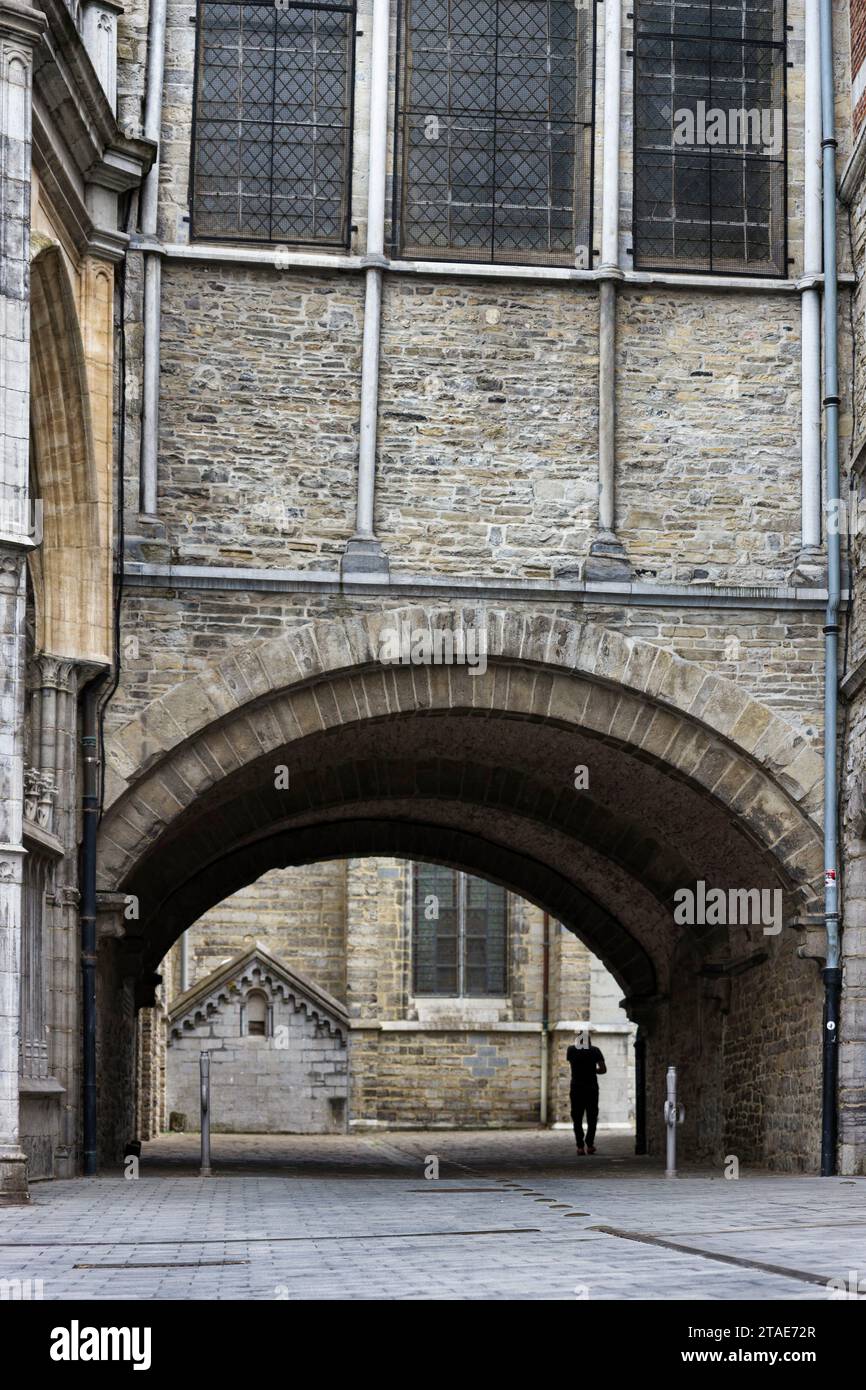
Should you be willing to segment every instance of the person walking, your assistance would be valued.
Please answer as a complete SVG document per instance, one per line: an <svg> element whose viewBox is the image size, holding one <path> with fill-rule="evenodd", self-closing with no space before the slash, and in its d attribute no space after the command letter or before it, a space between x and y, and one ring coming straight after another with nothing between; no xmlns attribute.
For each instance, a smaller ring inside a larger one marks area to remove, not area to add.
<svg viewBox="0 0 866 1390"><path fill-rule="evenodd" d="M597 1077L606 1073L606 1064L601 1050L592 1045L592 1038L587 1030L576 1035L574 1044L568 1047L566 1057L571 1069L570 1096L571 1111L577 1152L578 1156L596 1153L595 1140L599 1109L599 1087ZM583 1124L584 1114L586 1118L586 1134L585 1139Z"/></svg>

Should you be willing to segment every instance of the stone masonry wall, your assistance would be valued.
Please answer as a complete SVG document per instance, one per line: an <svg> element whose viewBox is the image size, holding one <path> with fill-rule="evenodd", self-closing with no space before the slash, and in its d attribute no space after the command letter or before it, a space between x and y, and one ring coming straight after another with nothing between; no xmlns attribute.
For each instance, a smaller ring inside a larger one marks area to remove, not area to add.
<svg viewBox="0 0 866 1390"><path fill-rule="evenodd" d="M619 332L620 376L618 435L620 535L637 571L648 579L687 582L694 578L734 582L785 583L795 565L800 529L798 422L800 392L799 303L794 297L769 299L756 316L754 299L746 295L696 298L684 291L638 293L629 289L621 295Z"/></svg>
<svg viewBox="0 0 866 1390"><path fill-rule="evenodd" d="M272 954L311 979L337 999L346 1001L346 864L341 861L328 861L289 870L273 870L201 917L189 932L189 988L198 983L221 963L261 940ZM175 978L179 978L179 946L172 951L175 968Z"/></svg>
<svg viewBox="0 0 866 1390"><path fill-rule="evenodd" d="M187 563L333 568L353 525L359 400L363 289L360 277L290 277L272 270L170 265L163 272L160 440L160 515L167 528L174 559Z"/></svg>
<svg viewBox="0 0 866 1390"><path fill-rule="evenodd" d="M547 578L584 556L593 518L596 485L597 298L594 286L385 274L377 471L377 528L395 573ZM216 256L211 263L166 259L159 482L161 514L177 564L332 570L354 523L354 470L357 450L361 278L355 273L227 265ZM799 299L792 291L675 289L633 283L618 290L617 477L619 528L640 579L762 586L786 582L796 557L799 521ZM514 930L513 993L502 1018L472 1019L473 1063L466 1029L410 997L402 871L395 860L349 869L345 996L353 1020L350 1112L364 1123L392 1123L397 1109L419 1114L411 1083L441 1051L441 1082L424 1114L444 1123L463 1107L473 1064L493 1115L505 1104L505 1077L513 1068L527 1116L540 1079L538 1034L504 1029L538 1019L539 926L528 913ZM773 946L772 961L732 982L730 999L691 990L649 1036L656 1061L651 1109L657 1120L662 1050L691 1061L697 1037L707 1063L695 1092L694 1117L710 1134L721 1075L732 1088L727 1123L744 1152L759 1156L777 1144L781 1163L810 1163L811 1137L798 1128L798 1113L815 1107L813 966L793 959L794 935ZM108 734L155 697L224 654L324 614L383 606L378 597L171 588L147 591L129 584L124 595L123 628L134 637L108 717ZM649 640L731 678L765 705L799 722L805 739L820 748L822 663L820 613L629 605L584 605L582 618ZM160 236L185 242L194 31L191 0L170 0ZM802 267L802 0L789 4L789 247L792 278ZM631 29L627 10L623 52L622 260L630 264ZM366 150L366 63L369 5L360 15L354 194L362 189ZM123 30L122 102L131 113L141 74L141 18L136 9ZM841 332L843 458L854 436L848 376L852 350L844 301ZM131 416L137 411L137 288L131 273L128 394ZM866 720L856 708L851 714L851 758L859 758ZM552 1064L553 1114L563 1114L562 1077ZM858 1002L845 1028L853 1044L863 1037ZM757 999L774 1001L771 1029ZM840 162L850 146L842 128Z"/></svg>
<svg viewBox="0 0 866 1390"><path fill-rule="evenodd" d="M593 285L472 280L400 274L385 277L381 357L377 526L395 571L549 576L585 553L593 522L597 477L597 292ZM332 568L354 525L353 477L357 446L362 281L359 274L212 263L164 263L159 507L176 560L209 564ZM621 533L637 569L660 580L688 579L693 571L738 583L784 583L796 558L798 521L799 303L796 295L661 291L630 285L618 296L618 484ZM169 3L160 180L160 235L168 244L187 244L195 30L192 0ZM802 4L789 4L788 190L790 274L796 277L802 257ZM359 8L353 171L353 252L362 248L367 145L369 4ZM143 17L136 8L120 27L120 109L132 125L144 70ZM627 15L623 65L623 264L629 265L631 82ZM128 393L134 417L138 399L137 266L131 267Z"/></svg>
<svg viewBox="0 0 866 1390"><path fill-rule="evenodd" d="M240 998L219 1007L208 1019L170 1040L167 1057L167 1109L186 1115L186 1129L196 1131L199 1121L200 1051L211 1050L211 1110L213 1132L268 1133L316 1133L341 1132L345 1127L347 1050L344 1037L279 995L273 1000L273 1035L265 1037L240 1035Z"/></svg>
<svg viewBox="0 0 866 1390"><path fill-rule="evenodd" d="M589 602L579 607L559 603L552 612L657 643L664 650L702 665L708 670L734 682L779 713L803 723L818 745L820 734L823 651L820 613L732 609L703 610L699 608L604 606ZM124 654L120 686L107 712L108 731L139 714L146 704L190 676L201 672L244 643L254 644L327 615L345 613L348 601L339 595L298 596L264 592L126 588L124 599L124 629L136 638ZM351 608L378 610L395 607L372 598L353 598ZM528 599L526 612L538 610Z"/></svg>
<svg viewBox="0 0 866 1390"><path fill-rule="evenodd" d="M594 523L597 465L595 380L597 373L597 295L584 287L392 277L385 284L381 366L377 530L395 571L551 577L586 552ZM189 563L332 569L354 525L354 473L357 449L363 285L360 277L171 262L164 268L160 437L160 510L175 560ZM619 297L619 533L640 576L668 582L705 578L728 583L785 583L795 565L799 537L799 305L794 297L772 296L757 315L754 295L695 296L685 291L651 292L630 288Z"/></svg>
<svg viewBox="0 0 866 1390"><path fill-rule="evenodd" d="M841 676L845 683L840 722L842 793L842 937L843 999L839 1042L840 1170L849 1174L866 1172L866 1101L863 1060L866 1043L866 777L866 693L864 659L866 655L866 475L864 451L866 440L866 356L863 327L866 310L866 179L861 171L845 178L848 206L840 208L842 234L850 233L850 247L857 279L849 306L844 299L840 307L843 328L854 327L851 451L852 489L844 485L847 457L842 451L844 521L843 534L843 562L850 573L854 600L845 614ZM851 70L845 74L842 115L854 114L854 135L862 141L866 96L863 91L863 49L866 8L862 3L850 4ZM847 150L839 157L840 174L845 170Z"/></svg>

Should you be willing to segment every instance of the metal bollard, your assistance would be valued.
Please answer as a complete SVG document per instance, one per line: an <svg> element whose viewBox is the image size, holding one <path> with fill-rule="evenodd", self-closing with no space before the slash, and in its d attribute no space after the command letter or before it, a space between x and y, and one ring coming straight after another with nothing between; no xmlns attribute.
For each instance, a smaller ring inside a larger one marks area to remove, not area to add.
<svg viewBox="0 0 866 1390"><path fill-rule="evenodd" d="M200 1053L200 1091L201 1113L201 1157L200 1176L211 1176L210 1153L210 1055L207 1050Z"/></svg>
<svg viewBox="0 0 866 1390"><path fill-rule="evenodd" d="M676 1101L676 1086L677 1080L675 1067L671 1066L667 1069L666 1078L667 1097L664 1107L664 1116L667 1129L666 1140L666 1178L676 1177L676 1127L684 1122L685 1114L684 1107Z"/></svg>

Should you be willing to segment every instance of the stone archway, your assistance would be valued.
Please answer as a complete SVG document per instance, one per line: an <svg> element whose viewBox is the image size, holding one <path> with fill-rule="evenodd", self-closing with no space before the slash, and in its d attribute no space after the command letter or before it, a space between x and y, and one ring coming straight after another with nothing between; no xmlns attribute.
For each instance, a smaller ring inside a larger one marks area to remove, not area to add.
<svg viewBox="0 0 866 1390"><path fill-rule="evenodd" d="M798 1040L804 1090L814 1086L809 1031L821 1025L816 977L796 956L798 933L822 874L819 829L822 763L809 738L733 685L654 646L567 619L541 620L499 610L486 613L489 669L479 677L458 666L386 666L377 660L384 629L406 620L414 628L479 623L480 613L431 607L322 621L242 651L155 701L108 740L108 803L99 840L103 891L129 893L141 907L137 922L125 928L125 969L145 982L172 941L203 911L268 868L360 853L427 857L495 879L550 911L586 941L621 983L634 1016L647 1026L654 1051L650 1096L656 1110L665 1056L695 1054L694 1019L708 1036L728 1039L732 1010L739 1026L693 1087L708 1153L725 1144L724 1115L748 1138L749 1154L762 1156L790 1120L780 1091L772 1114L739 1126L763 1081L762 1027L781 1027ZM671 919L674 892L702 880L726 890L749 886L780 894L785 919L771 935L753 921L722 932L699 924L689 933L689 991L674 975L682 933ZM781 1161L808 1165L802 1135L791 1134ZM590 768L589 787L577 792L571 777L576 764ZM276 767L286 768L289 786L275 784Z"/></svg>

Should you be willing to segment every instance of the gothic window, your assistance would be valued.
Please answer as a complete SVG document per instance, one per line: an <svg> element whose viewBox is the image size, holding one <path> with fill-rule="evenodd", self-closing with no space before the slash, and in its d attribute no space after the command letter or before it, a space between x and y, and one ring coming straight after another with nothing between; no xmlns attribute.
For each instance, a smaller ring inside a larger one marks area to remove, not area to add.
<svg viewBox="0 0 866 1390"><path fill-rule="evenodd" d="M31 1078L47 1078L49 1071L46 1007L46 919L53 878L53 862L30 846L25 857L22 900L20 1072L23 1076Z"/></svg>
<svg viewBox="0 0 866 1390"><path fill-rule="evenodd" d="M284 0L258 0L244 5L199 0L191 192L191 235L209 240L345 246L349 237L352 103L355 21L354 4L315 4Z"/></svg>
<svg viewBox="0 0 866 1390"><path fill-rule="evenodd" d="M707 272L783 275L787 272L786 213L785 0L638 0L635 5L634 262L637 268L676 269Z"/></svg>
<svg viewBox="0 0 866 1390"><path fill-rule="evenodd" d="M245 1007L246 1033L250 1036L266 1036L268 1031L268 1002L265 994L260 991L251 991L247 997Z"/></svg>
<svg viewBox="0 0 866 1390"><path fill-rule="evenodd" d="M476 877L436 865L419 863L414 866L413 925L413 988L416 995L465 996L503 996L507 990L507 897L505 889Z"/></svg>
<svg viewBox="0 0 866 1390"><path fill-rule="evenodd" d="M430 259L590 266L592 161L594 5L587 0L404 0L402 57L399 87L400 250L404 256Z"/></svg>

